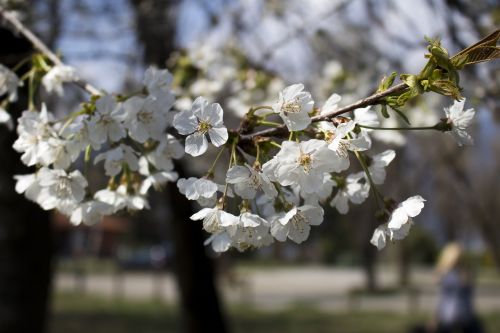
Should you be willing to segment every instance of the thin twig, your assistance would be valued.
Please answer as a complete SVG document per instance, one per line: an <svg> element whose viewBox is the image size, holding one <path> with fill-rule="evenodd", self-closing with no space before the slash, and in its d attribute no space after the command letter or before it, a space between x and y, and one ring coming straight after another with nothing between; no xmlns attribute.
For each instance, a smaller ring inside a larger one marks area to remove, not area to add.
<svg viewBox="0 0 500 333"><path fill-rule="evenodd" d="M311 120L313 122L325 121L333 119L335 117L354 110L372 105L378 104L384 98L393 94L397 94L402 92L409 87L405 83L401 83L382 92L376 93L368 97L359 100L349 105L339 109L335 111L312 117ZM288 131L285 125L280 126L263 130L253 133L240 136L240 139L246 141L251 140L255 137L260 136L268 136L266 137L282 135Z"/></svg>
<svg viewBox="0 0 500 333"><path fill-rule="evenodd" d="M6 10L2 7L0 7L0 16L5 20L14 26L26 39L30 41L35 48L42 53L52 62L56 65L61 66L65 64L30 30L10 12ZM89 83L82 79L77 79L74 83L90 94L93 95L102 95L101 91Z"/></svg>

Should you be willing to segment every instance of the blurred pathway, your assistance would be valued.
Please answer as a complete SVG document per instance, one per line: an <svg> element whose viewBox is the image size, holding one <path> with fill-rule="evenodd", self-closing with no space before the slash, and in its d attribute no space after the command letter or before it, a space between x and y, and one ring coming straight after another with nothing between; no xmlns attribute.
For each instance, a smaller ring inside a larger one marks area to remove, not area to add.
<svg viewBox="0 0 500 333"><path fill-rule="evenodd" d="M420 291L419 293L390 293L374 296L352 296L351 290L363 287L364 277L362 271L358 269L319 267L312 267L276 268L260 268L239 269L219 280L224 299L231 304L247 304L266 309L276 309L298 304L311 305L330 311L362 310L393 311L399 312L418 311L429 312L435 310L437 287L430 270L415 270L412 279ZM56 290L61 291L73 291L78 290L107 297L120 297L136 299L149 299L154 298L171 303L176 302L177 294L175 281L171 273L149 273L95 274L80 279L69 273L59 274L56 279ZM479 311L500 311L500 280L499 283L483 283L478 287L476 303ZM397 274L393 271L385 269L378 272L379 286L386 287L394 286Z"/></svg>

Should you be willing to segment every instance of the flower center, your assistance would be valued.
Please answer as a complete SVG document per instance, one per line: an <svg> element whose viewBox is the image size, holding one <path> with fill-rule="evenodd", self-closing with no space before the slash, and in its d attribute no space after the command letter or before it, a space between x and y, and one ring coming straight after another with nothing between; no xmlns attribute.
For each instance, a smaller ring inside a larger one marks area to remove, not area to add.
<svg viewBox="0 0 500 333"><path fill-rule="evenodd" d="M153 116L151 112L145 111L143 110L138 113L137 117L139 121L147 124L151 123L153 120Z"/></svg>
<svg viewBox="0 0 500 333"><path fill-rule="evenodd" d="M302 233L304 233L304 226L308 224L308 220L305 217L301 212L297 212L291 219L290 221L295 229L299 232Z"/></svg>
<svg viewBox="0 0 500 333"><path fill-rule="evenodd" d="M293 99L295 100L289 101L283 104L281 110L286 113L299 113L301 110L301 106L298 99Z"/></svg>
<svg viewBox="0 0 500 333"><path fill-rule="evenodd" d="M309 172L312 166L312 159L313 161L311 154L305 154L301 152L299 156L297 161L303 168L305 172Z"/></svg>
<svg viewBox="0 0 500 333"><path fill-rule="evenodd" d="M254 189L260 189L261 185L259 177L257 174L254 174L252 173L249 178L248 184Z"/></svg>
<svg viewBox="0 0 500 333"><path fill-rule="evenodd" d="M349 143L347 140L340 140L336 151L339 156L343 158L347 158L348 157L348 153Z"/></svg>
<svg viewBox="0 0 500 333"><path fill-rule="evenodd" d="M102 125L107 126L113 122L113 119L108 115L102 115L99 121Z"/></svg>
<svg viewBox="0 0 500 333"><path fill-rule="evenodd" d="M330 143L335 139L336 135L334 132L330 131L326 132L325 133L325 141L329 143Z"/></svg>
<svg viewBox="0 0 500 333"><path fill-rule="evenodd" d="M56 196L59 198L66 198L66 199L72 196L71 181L68 177L60 177L55 187Z"/></svg>
<svg viewBox="0 0 500 333"><path fill-rule="evenodd" d="M221 229L220 223L221 225L219 214L216 213L218 212L213 212L203 220L203 229L210 233L215 233Z"/></svg>
<svg viewBox="0 0 500 333"><path fill-rule="evenodd" d="M212 126L209 122L205 121L200 121L199 125L198 123L197 131L202 133L203 134L207 133L212 127Z"/></svg>

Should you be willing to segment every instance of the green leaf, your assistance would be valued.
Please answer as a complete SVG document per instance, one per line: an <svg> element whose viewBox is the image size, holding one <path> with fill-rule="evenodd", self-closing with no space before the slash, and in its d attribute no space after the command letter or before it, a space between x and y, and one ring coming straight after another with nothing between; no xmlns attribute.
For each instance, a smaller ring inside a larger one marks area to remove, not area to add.
<svg viewBox="0 0 500 333"><path fill-rule="evenodd" d="M389 118L389 115L387 110L387 106L384 104L382 104L381 107L381 114L382 114L384 118Z"/></svg>
<svg viewBox="0 0 500 333"><path fill-rule="evenodd" d="M397 75L397 73L396 72L392 72L389 76L384 76L377 90L377 92L382 92L386 90L391 87Z"/></svg>
<svg viewBox="0 0 500 333"><path fill-rule="evenodd" d="M500 49L497 45L498 41L500 38L500 29L498 29L482 39L476 43L459 52L451 58L451 61L455 67L455 68L460 69L466 65L487 61L498 59L500 58Z"/></svg>

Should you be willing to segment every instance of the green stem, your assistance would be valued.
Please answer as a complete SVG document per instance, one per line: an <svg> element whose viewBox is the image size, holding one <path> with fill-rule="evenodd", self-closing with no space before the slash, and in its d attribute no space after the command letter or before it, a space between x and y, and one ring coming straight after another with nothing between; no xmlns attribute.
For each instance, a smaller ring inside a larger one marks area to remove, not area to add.
<svg viewBox="0 0 500 333"><path fill-rule="evenodd" d="M30 71L29 78L28 97L28 108L29 110L33 110L35 109L34 104L34 92L35 86L34 79L35 73L34 71Z"/></svg>
<svg viewBox="0 0 500 333"><path fill-rule="evenodd" d="M90 144L85 148L84 159L84 174L87 179L88 179L90 166L90 162L92 147Z"/></svg>
<svg viewBox="0 0 500 333"><path fill-rule="evenodd" d="M273 141L270 141L269 143L274 146L281 149L281 145Z"/></svg>
<svg viewBox="0 0 500 333"><path fill-rule="evenodd" d="M234 159L234 163L235 165L237 164L236 157L236 150L237 140L234 140L231 146L231 155L229 160L228 171L231 167ZM221 199L222 207L223 210L225 208L225 204L227 196L228 184L226 179L223 195Z"/></svg>
<svg viewBox="0 0 500 333"><path fill-rule="evenodd" d="M59 135L62 135L63 131L80 115L85 114L85 110L81 110L74 113L67 117L67 119L64 124L61 128L59 132Z"/></svg>
<svg viewBox="0 0 500 333"><path fill-rule="evenodd" d="M395 127L389 128L379 127L375 127L371 126L363 125L358 124L359 127L368 129L379 130L433 130L431 129L437 130L436 125L432 126L418 127Z"/></svg>
<svg viewBox="0 0 500 333"><path fill-rule="evenodd" d="M360 152L356 151L354 151L355 154L359 162L365 173L370 184L370 187L374 195L375 200L378 208L381 209L380 202L381 202L383 206L383 199L376 186L372 179L371 174L367 166L363 157Z"/></svg>
<svg viewBox="0 0 500 333"><path fill-rule="evenodd" d="M261 120L260 120L255 124L259 125L270 126L276 127L280 127L282 124L276 122Z"/></svg>
<svg viewBox="0 0 500 333"><path fill-rule="evenodd" d="M16 64L12 69L13 72L16 72L18 70L25 64L31 60L31 57L27 57L25 58Z"/></svg>
<svg viewBox="0 0 500 333"><path fill-rule="evenodd" d="M253 164L257 165L260 165L260 147L258 142L255 143L256 151L256 156L255 163Z"/></svg>
<svg viewBox="0 0 500 333"><path fill-rule="evenodd" d="M207 175L209 175L213 174L214 170L215 167L217 163L220 158L226 147L224 146L219 152L216 157L214 161L211 166L207 172Z"/></svg>
<svg viewBox="0 0 500 333"><path fill-rule="evenodd" d="M255 106L257 107L252 107L252 112L254 112L261 109L273 110L274 109L270 106Z"/></svg>

